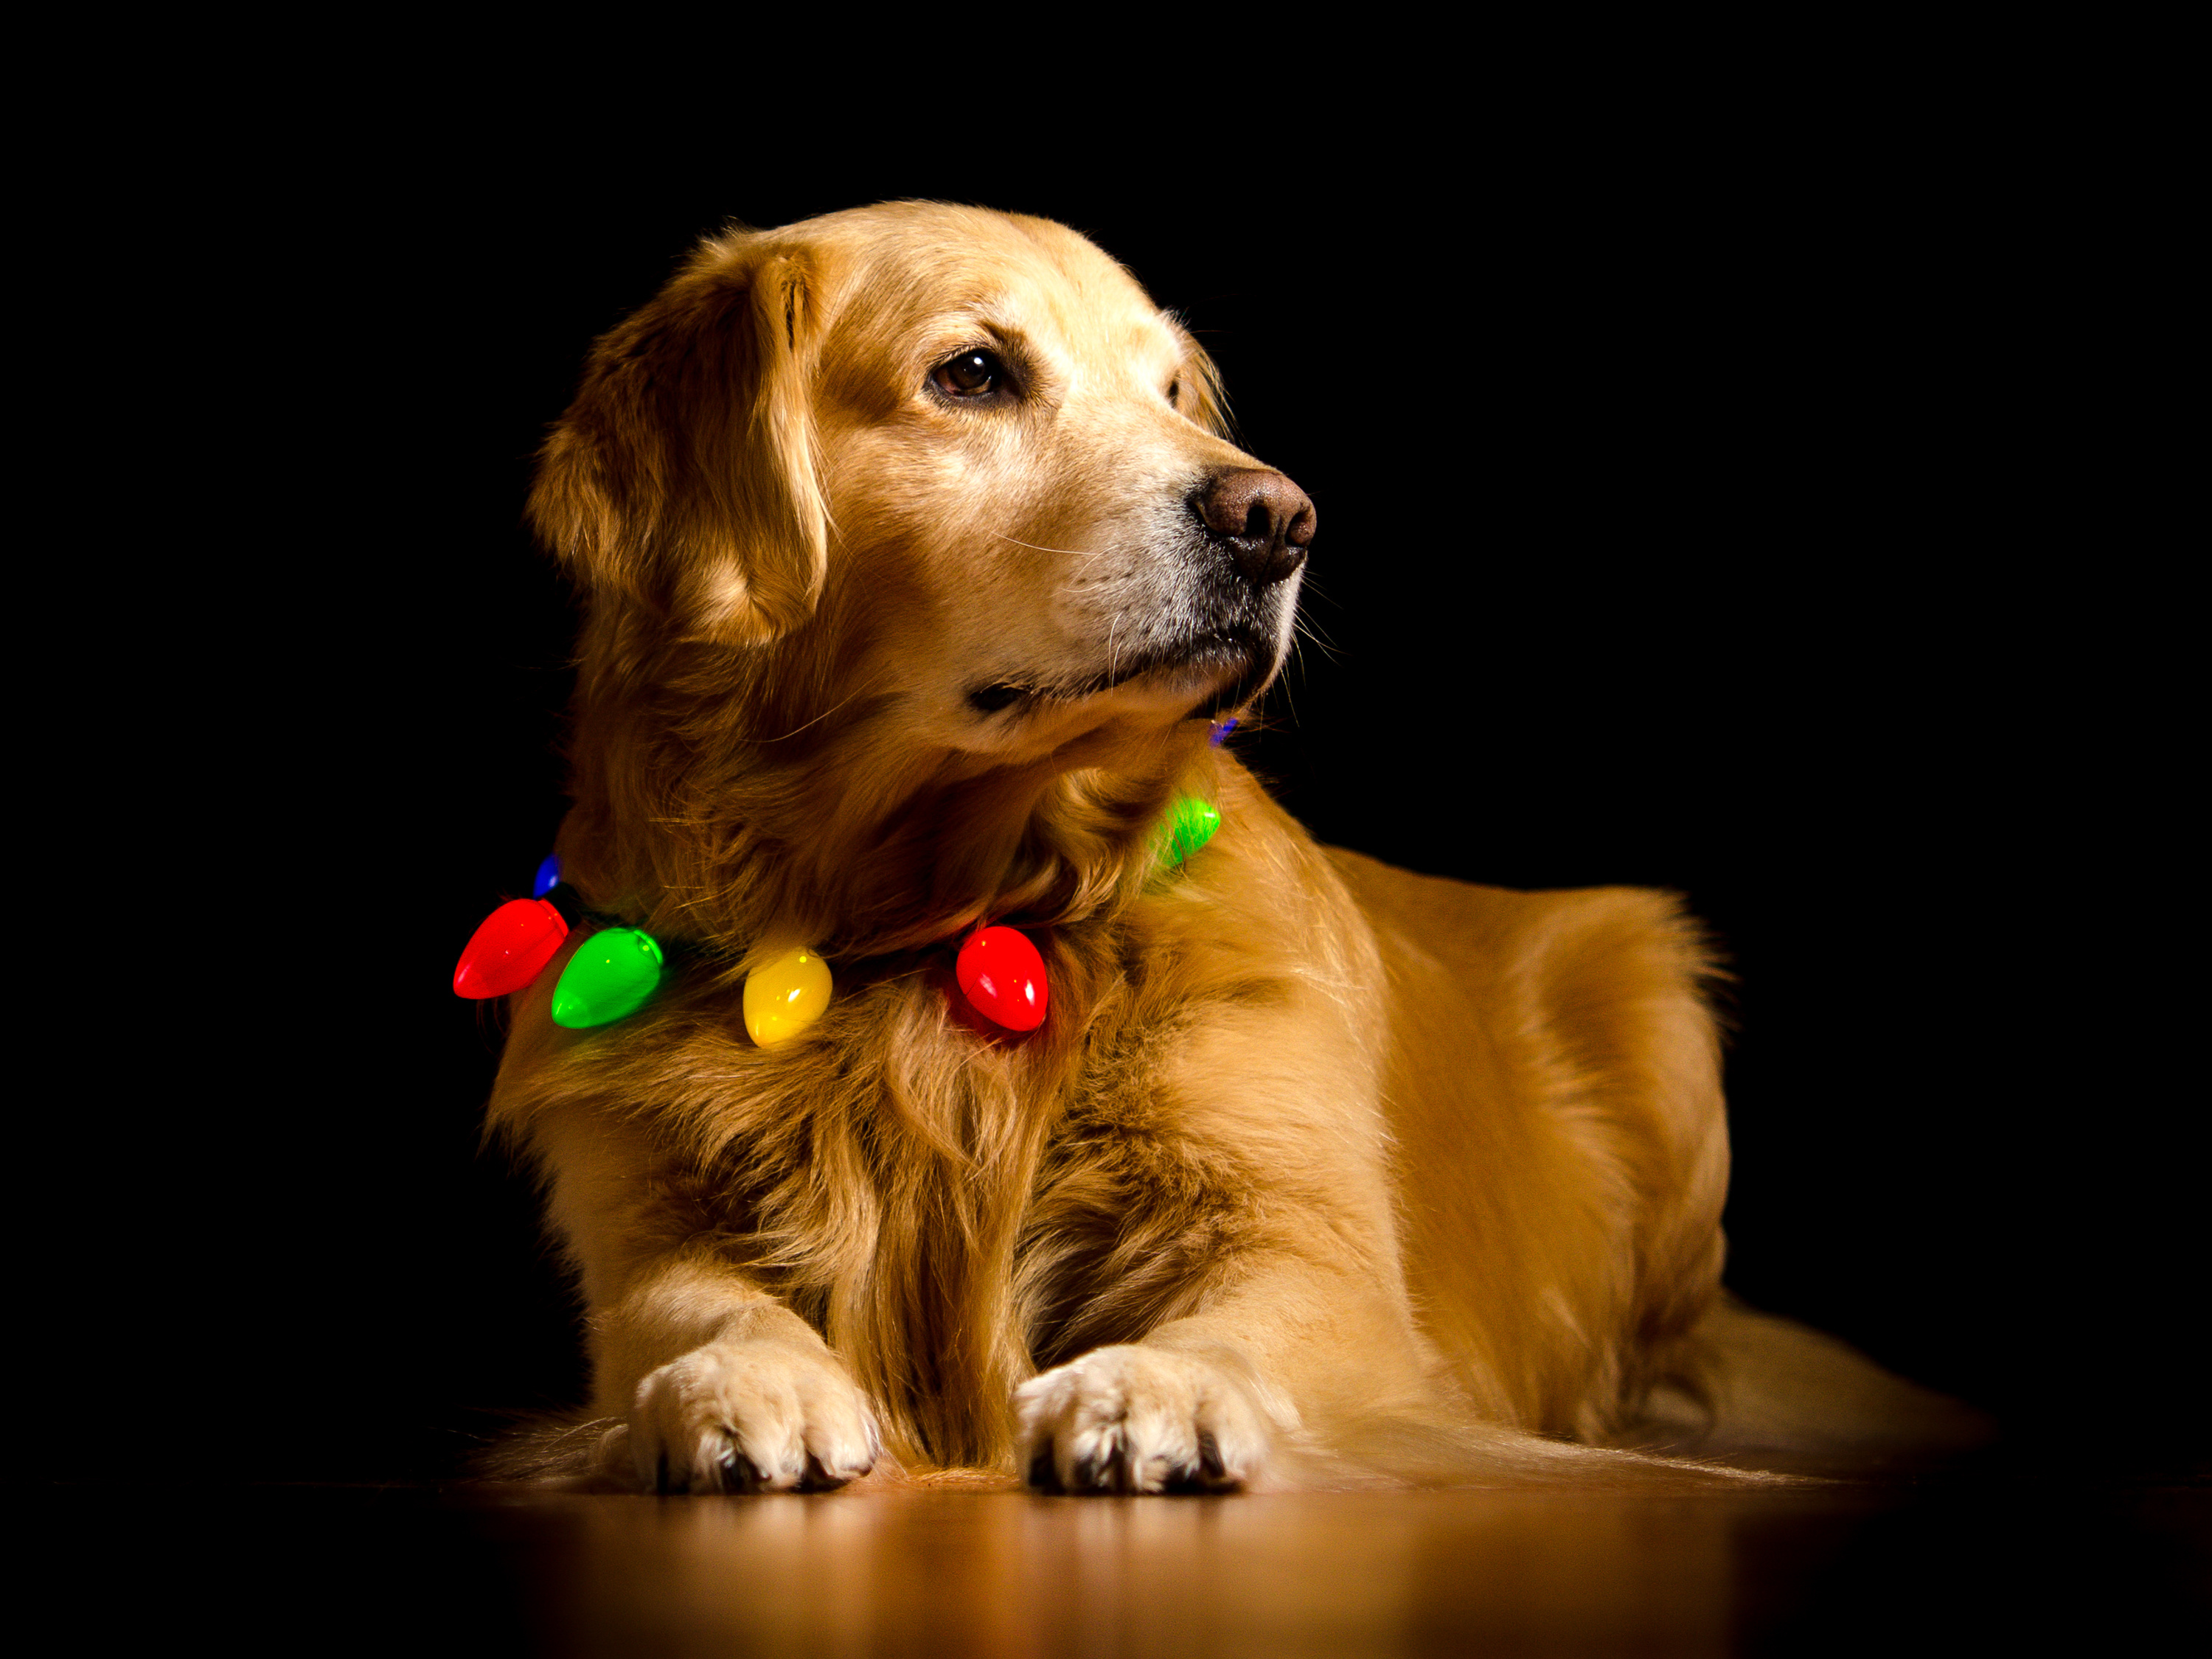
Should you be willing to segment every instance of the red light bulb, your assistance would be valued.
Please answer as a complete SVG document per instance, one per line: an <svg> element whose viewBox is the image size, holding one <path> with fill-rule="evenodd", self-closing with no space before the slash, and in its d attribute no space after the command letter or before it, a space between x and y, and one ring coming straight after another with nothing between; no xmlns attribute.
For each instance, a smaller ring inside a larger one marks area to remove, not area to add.
<svg viewBox="0 0 2212 1659"><path fill-rule="evenodd" d="M477 928L462 954L453 976L453 989L461 997L481 1000L508 994L531 985L558 951L569 928L556 905L543 898L512 900L495 909Z"/></svg>
<svg viewBox="0 0 2212 1659"><path fill-rule="evenodd" d="M1048 1010L1048 992L1043 960L1031 940L1016 929L1002 925L981 928L963 943L956 960L956 977L964 996L979 1012L996 1024L1014 1031L1030 1031L1042 1024Z"/></svg>

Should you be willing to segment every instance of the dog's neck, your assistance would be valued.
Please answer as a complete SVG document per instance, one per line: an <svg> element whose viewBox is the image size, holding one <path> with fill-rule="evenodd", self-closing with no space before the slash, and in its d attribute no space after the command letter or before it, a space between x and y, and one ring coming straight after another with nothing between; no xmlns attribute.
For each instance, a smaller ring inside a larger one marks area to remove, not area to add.
<svg viewBox="0 0 2212 1659"><path fill-rule="evenodd" d="M671 741L665 702L647 708L615 701L581 710L573 748L574 806L559 836L564 867L592 904L666 938L747 964L801 944L844 963L929 947L990 920L1061 928L1112 915L1136 897L1154 864L1150 837L1178 788L1210 795L1212 773L1224 762L1207 745L1206 721L1191 720L1135 741L1122 734L1107 752L1079 744L1036 762L980 769L958 757L887 754L872 739L865 709L841 726L831 721L804 747L738 740L716 747Z"/></svg>

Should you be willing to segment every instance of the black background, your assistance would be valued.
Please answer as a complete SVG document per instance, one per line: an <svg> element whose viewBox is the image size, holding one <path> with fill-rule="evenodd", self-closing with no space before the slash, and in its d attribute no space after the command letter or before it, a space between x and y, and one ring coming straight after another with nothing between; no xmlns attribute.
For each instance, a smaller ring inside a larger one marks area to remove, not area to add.
<svg viewBox="0 0 2212 1659"><path fill-rule="evenodd" d="M495 902L523 889L559 817L569 599L520 525L532 451L564 405L589 340L649 295L699 234L913 195L1046 214L1087 231L1189 324L1221 365L1244 447L1298 479L1320 507L1302 653L1243 750L1318 836L1422 871L1519 887L1642 883L1684 891L1733 962L1731 1284L1753 1302L1838 1331L1888 1364L1998 1411L2017 1437L2118 1428L2130 1443L2172 1435L2196 1285L2180 1103L2146 1061L2166 1017L2123 924L2141 869L2115 850L2145 811L2115 732L2096 421L2080 364L2096 330L2067 307L2067 252L2099 224L2089 187L2047 151L1864 122L1759 129L1686 114L1660 125L1385 128L1200 158L1170 144L1091 161L891 141L844 165L728 142L665 153L534 143L237 143L155 176L143 258L168 278L126 295L146 354L102 445L157 436L182 456L155 539L180 578L134 732L155 732L199 956L161 1000L102 996L48 1168L79 1238L118 1264L96 1280L57 1277L45 1318L91 1354L82 1415L200 1413L228 1425L239 1474L380 1480L452 1472L502 1412L580 1397L576 1322L524 1182L477 1139L498 1034L447 988L458 947ZM132 1352L180 1351L183 1394L149 1407Z"/></svg>

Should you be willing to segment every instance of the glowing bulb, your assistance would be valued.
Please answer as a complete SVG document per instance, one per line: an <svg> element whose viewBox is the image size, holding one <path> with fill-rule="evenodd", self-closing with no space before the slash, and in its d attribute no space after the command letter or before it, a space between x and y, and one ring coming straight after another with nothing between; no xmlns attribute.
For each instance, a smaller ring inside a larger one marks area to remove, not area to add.
<svg viewBox="0 0 2212 1659"><path fill-rule="evenodd" d="M568 925L555 905L542 898L513 900L496 908L477 929L458 962L453 981L456 994L479 1000L509 994L531 984L560 948L568 932Z"/></svg>
<svg viewBox="0 0 2212 1659"><path fill-rule="evenodd" d="M964 942L956 960L956 977L963 993L971 1005L988 1019L1010 1030L1028 1031L1041 1026L1048 1009L1048 990L1043 961L1035 945L1024 935L1011 927L994 926L981 929Z"/></svg>
<svg viewBox="0 0 2212 1659"><path fill-rule="evenodd" d="M1196 797L1184 794L1176 799L1164 823L1155 834L1154 844L1158 858L1164 867L1174 867L1205 846L1219 828L1222 815L1212 805Z"/></svg>
<svg viewBox="0 0 2212 1659"><path fill-rule="evenodd" d="M627 1017L644 1004L661 981L665 960L660 948L652 936L635 928L609 927L590 936L572 957L555 989L550 1014L556 1024L574 1030L593 1029Z"/></svg>
<svg viewBox="0 0 2212 1659"><path fill-rule="evenodd" d="M794 1039L822 1016L831 997L832 981L826 963L811 950L799 947L748 975L743 990L743 1014L746 1029L755 1042L763 1048L771 1048Z"/></svg>

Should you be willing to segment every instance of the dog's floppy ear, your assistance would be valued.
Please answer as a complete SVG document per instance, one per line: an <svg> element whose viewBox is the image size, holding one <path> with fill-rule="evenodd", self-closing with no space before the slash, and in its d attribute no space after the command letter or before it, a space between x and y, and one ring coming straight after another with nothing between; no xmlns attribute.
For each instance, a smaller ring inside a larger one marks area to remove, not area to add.
<svg viewBox="0 0 2212 1659"><path fill-rule="evenodd" d="M806 252L742 231L708 240L653 302L596 343L578 395L542 450L529 510L537 531L591 592L641 601L666 613L684 635L735 643L763 643L799 625L812 611L825 577L829 524L817 474L811 389L818 343L817 282Z"/></svg>

